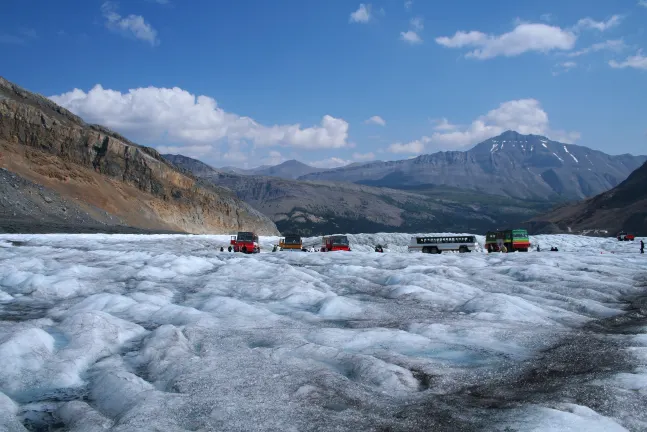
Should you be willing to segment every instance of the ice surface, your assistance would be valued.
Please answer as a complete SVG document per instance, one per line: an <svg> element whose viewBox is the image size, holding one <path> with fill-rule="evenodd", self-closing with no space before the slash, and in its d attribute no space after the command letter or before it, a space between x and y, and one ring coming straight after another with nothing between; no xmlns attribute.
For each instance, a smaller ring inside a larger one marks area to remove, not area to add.
<svg viewBox="0 0 647 432"><path fill-rule="evenodd" d="M644 293L647 282L647 261L638 252L638 243L569 235L534 235L529 253L487 254L482 247L484 238L477 236L480 246L475 253L431 255L406 252L412 234L348 234L352 252L271 253L279 237L261 237L262 254L251 256L218 251L229 243L229 236L121 235L1 235L0 247L0 429L14 430L37 429L57 425L63 430L287 430L453 430L440 420L451 417L450 424L485 430L639 430L647 424L642 403L647 400L647 328L635 325L620 332L607 327L613 318L627 313L631 299ZM591 366L572 380L565 375L559 389L542 390L540 399L525 395L513 409L479 411L467 391L479 386L503 386L536 364L561 369L546 353L581 333L617 350L618 364L581 381ZM602 391L608 401L572 395L581 388ZM305 238L304 244L319 247L320 238ZM375 244L385 245L385 253L373 253Z"/></svg>

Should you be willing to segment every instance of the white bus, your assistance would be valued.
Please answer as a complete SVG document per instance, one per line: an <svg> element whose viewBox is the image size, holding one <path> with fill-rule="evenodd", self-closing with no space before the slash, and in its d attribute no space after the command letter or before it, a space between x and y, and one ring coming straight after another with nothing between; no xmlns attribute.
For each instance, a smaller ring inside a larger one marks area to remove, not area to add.
<svg viewBox="0 0 647 432"><path fill-rule="evenodd" d="M478 246L475 236L430 236L428 237L412 237L408 249L409 252L421 252L426 253L439 254L445 251L457 251L461 253L474 251Z"/></svg>

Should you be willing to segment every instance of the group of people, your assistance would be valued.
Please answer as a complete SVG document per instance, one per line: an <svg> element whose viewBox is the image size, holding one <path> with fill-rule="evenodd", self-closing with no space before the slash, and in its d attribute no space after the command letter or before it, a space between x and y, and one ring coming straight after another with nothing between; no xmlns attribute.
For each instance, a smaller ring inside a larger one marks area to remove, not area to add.
<svg viewBox="0 0 647 432"><path fill-rule="evenodd" d="M559 251L557 247L551 247L550 250L551 251L555 252ZM537 245L536 251L539 252L541 251L540 245Z"/></svg>
<svg viewBox="0 0 647 432"><path fill-rule="evenodd" d="M227 249L228 249L228 252L232 252L233 249L231 245L229 245ZM222 245L220 248L220 252L224 252L224 248Z"/></svg>

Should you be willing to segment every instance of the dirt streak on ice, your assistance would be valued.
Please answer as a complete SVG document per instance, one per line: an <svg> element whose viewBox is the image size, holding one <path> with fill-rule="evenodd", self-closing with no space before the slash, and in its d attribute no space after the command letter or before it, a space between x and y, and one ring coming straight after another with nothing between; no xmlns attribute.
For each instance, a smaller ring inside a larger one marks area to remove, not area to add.
<svg viewBox="0 0 647 432"><path fill-rule="evenodd" d="M47 235L2 235L0 243L0 424L13 430L57 424L68 430L136 430L153 426L168 430L364 430L376 428L458 430L506 427L522 430L575 429L639 430L647 420L643 411L630 405L647 402L647 342L639 323L647 308L636 307L629 313L627 300L645 294L647 263L629 242L571 236L537 236L534 240L545 250L557 245L560 253L473 254L405 254L408 234L349 235L354 253L266 253L254 256L217 252L228 243L229 236ZM558 365L585 363L571 360L579 351L594 359L592 347L617 357L607 365L601 358L587 371L562 366L562 375L551 372ZM625 406L595 400L601 388L609 399L624 397ZM384 255L371 252L377 242L388 246ZM523 383L538 391L522 393L512 390ZM267 252L278 238L262 238L263 247ZM609 322L626 316L621 332ZM534 370L546 374L541 380L527 378ZM570 376L584 374L587 380L574 383ZM568 390L575 387L588 389L577 394Z"/></svg>

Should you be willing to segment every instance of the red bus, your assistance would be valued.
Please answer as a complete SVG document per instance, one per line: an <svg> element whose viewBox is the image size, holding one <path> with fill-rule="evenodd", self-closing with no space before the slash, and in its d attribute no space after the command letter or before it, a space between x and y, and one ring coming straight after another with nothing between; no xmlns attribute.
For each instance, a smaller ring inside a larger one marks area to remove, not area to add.
<svg viewBox="0 0 647 432"><path fill-rule="evenodd" d="M322 239L322 243L321 252L334 251L350 251L349 242L347 236L343 235L336 235L332 236L324 236Z"/></svg>

